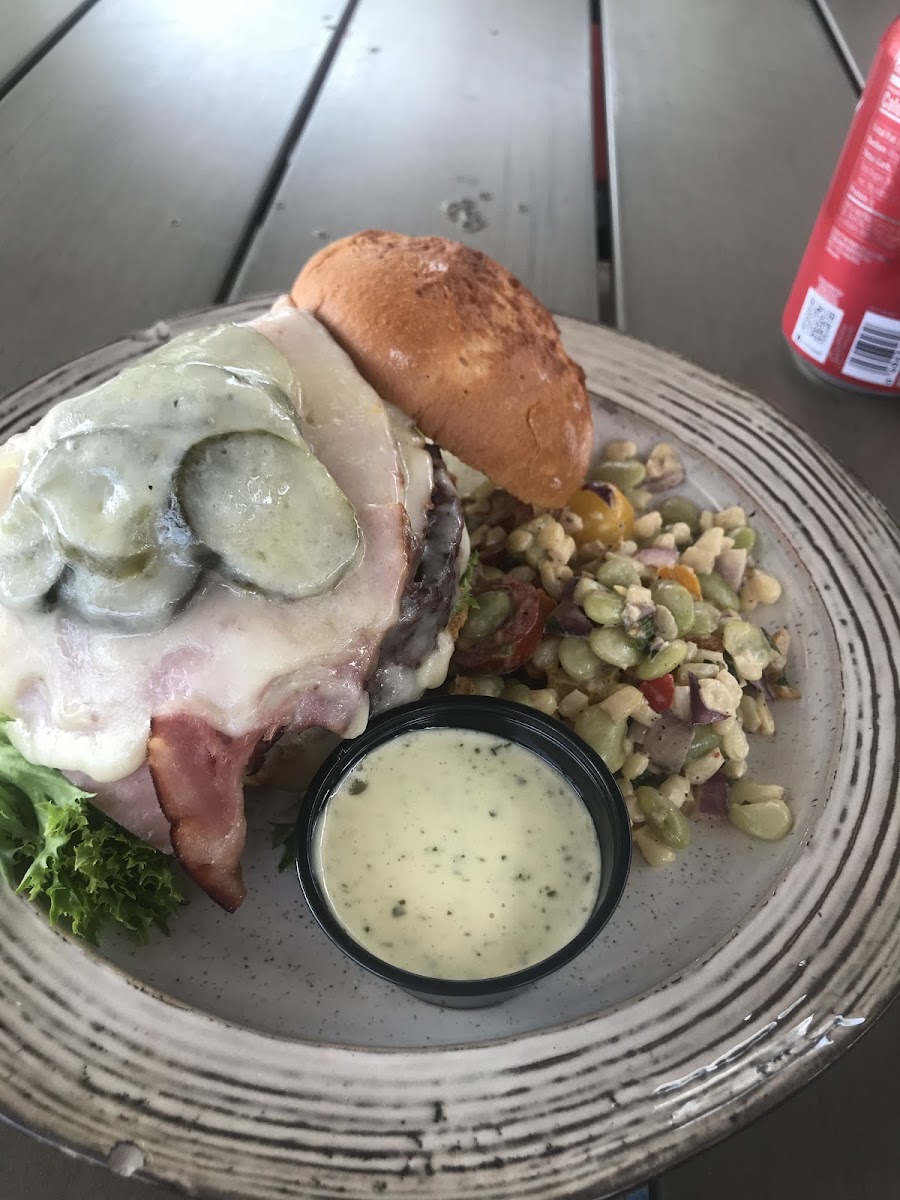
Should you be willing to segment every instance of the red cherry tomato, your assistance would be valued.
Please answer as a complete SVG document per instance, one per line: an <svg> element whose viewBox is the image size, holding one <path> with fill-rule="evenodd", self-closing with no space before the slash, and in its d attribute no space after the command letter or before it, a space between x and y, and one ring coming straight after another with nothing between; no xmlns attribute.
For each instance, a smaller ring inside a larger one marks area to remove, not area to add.
<svg viewBox="0 0 900 1200"><path fill-rule="evenodd" d="M464 626L454 654L454 664L460 671L476 673L507 674L516 670L529 660L540 642L544 626L544 618L538 589L509 575L489 581L477 591L476 598L489 592L498 591L505 593L511 603L511 612L496 631L473 643L466 643Z"/></svg>
<svg viewBox="0 0 900 1200"><path fill-rule="evenodd" d="M673 675L670 673L653 680L644 682L640 685L640 689L651 708L657 713L661 713L670 709L674 698L675 685Z"/></svg>

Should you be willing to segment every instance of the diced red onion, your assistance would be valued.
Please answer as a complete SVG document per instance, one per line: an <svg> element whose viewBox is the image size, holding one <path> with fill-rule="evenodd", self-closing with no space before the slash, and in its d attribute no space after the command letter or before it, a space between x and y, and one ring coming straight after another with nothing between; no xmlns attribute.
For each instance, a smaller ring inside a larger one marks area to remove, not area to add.
<svg viewBox="0 0 900 1200"><path fill-rule="evenodd" d="M678 562L679 552L675 547L658 547L654 546L640 549L636 553L634 557L638 560L648 565L657 567L666 566L673 566Z"/></svg>
<svg viewBox="0 0 900 1200"><path fill-rule="evenodd" d="M670 711L667 711L649 727L644 739L643 750L655 766L669 774L676 774L680 772L693 737L692 727L681 720Z"/></svg>
<svg viewBox="0 0 900 1200"><path fill-rule="evenodd" d="M747 562L747 550L732 548L721 553L715 560L715 569L730 588L735 592L739 591L744 579Z"/></svg>
<svg viewBox="0 0 900 1200"><path fill-rule="evenodd" d="M652 493L667 491L678 487L684 482L685 476L684 469L680 467L669 471L657 477L645 479L641 486Z"/></svg>
<svg viewBox="0 0 900 1200"><path fill-rule="evenodd" d="M571 598L561 601L550 613L547 622L551 630L570 635L581 636L588 636L595 627L579 606Z"/></svg>
<svg viewBox="0 0 900 1200"><path fill-rule="evenodd" d="M693 725L711 724L727 718L730 714L709 708L704 702L702 698L699 681L694 673L689 673L691 721Z"/></svg>
<svg viewBox="0 0 900 1200"><path fill-rule="evenodd" d="M728 810L728 791L727 780L719 773L704 782L693 787L693 794L700 811L708 815L723 818L727 816Z"/></svg>

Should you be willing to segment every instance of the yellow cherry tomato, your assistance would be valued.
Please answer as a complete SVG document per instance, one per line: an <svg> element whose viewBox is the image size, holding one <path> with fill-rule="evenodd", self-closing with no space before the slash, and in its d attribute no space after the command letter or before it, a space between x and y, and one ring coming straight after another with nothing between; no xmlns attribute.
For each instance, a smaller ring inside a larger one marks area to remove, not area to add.
<svg viewBox="0 0 900 1200"><path fill-rule="evenodd" d="M612 484L601 484L602 491L579 490L569 499L568 508L582 518L583 528L572 535L578 547L592 541L599 541L607 545L615 545L631 537L634 521L634 512L631 503L619 488Z"/></svg>

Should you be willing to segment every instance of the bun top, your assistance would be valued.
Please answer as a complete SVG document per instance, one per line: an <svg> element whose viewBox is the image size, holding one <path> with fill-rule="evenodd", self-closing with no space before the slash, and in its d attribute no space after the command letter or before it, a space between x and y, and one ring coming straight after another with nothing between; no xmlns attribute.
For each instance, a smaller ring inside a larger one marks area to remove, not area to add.
<svg viewBox="0 0 900 1200"><path fill-rule="evenodd" d="M549 508L561 507L584 480L593 441L592 415L581 369L563 351L559 331L548 311L507 269L478 251L440 237L412 237L381 231L366 231L323 247L303 268L290 293L295 306L309 310L329 329L379 395L411 416L426 435L523 501Z"/></svg>

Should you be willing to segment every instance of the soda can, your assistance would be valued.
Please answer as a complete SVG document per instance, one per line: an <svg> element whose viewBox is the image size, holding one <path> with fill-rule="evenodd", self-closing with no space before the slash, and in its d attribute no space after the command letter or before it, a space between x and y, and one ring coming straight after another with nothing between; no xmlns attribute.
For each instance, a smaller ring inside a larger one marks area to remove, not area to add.
<svg viewBox="0 0 900 1200"><path fill-rule="evenodd" d="M818 215L782 317L782 331L799 363L816 375L853 390L900 396L900 17L888 29L880 43L827 194Z"/></svg>

